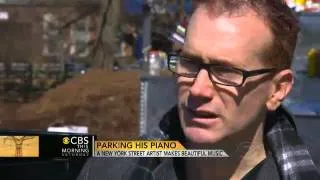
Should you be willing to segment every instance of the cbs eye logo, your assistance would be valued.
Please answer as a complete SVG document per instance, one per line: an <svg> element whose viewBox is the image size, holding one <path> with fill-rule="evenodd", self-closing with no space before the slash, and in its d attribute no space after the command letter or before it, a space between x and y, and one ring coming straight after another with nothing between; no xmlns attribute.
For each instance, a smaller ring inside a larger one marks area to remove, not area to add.
<svg viewBox="0 0 320 180"><path fill-rule="evenodd" d="M64 137L63 140L63 144L67 144L66 145L70 143L70 139L68 137Z"/></svg>
<svg viewBox="0 0 320 180"><path fill-rule="evenodd" d="M75 136L70 138L68 137L64 137L62 141L63 141L63 144L68 145L66 144L80 145L84 145L82 144L86 145L89 144L89 137L75 137Z"/></svg>

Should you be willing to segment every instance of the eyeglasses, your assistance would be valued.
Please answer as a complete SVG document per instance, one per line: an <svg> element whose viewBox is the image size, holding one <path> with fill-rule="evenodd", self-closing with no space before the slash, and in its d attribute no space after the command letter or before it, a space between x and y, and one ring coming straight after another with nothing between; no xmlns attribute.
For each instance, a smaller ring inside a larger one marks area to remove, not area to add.
<svg viewBox="0 0 320 180"><path fill-rule="evenodd" d="M261 69L250 71L245 70L228 66L217 64L205 64L201 62L193 60L189 58L178 55L168 55L168 69L179 76L190 78L196 78L198 74L201 69L206 69L209 74L210 80L214 83L227 86L233 86L237 87L242 86L247 78L252 76L256 76L262 74L274 72L277 70L274 68Z"/></svg>

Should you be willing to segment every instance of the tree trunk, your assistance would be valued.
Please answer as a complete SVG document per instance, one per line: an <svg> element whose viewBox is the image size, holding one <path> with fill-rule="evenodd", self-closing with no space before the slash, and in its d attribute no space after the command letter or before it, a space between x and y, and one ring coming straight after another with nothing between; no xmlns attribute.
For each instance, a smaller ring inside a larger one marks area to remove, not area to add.
<svg viewBox="0 0 320 180"><path fill-rule="evenodd" d="M102 67L107 68L112 68L112 66L114 58L113 56L118 49L119 49L117 41L116 36L117 31L120 24L121 10L121 1L119 0L108 0L103 3L103 7L101 15L100 32L98 36L98 40L95 48L96 48L93 53L93 62L94 66Z"/></svg>
<svg viewBox="0 0 320 180"><path fill-rule="evenodd" d="M178 0L179 12L178 11L179 17L177 18L181 21L182 21L185 14L184 8L185 4L185 0Z"/></svg>

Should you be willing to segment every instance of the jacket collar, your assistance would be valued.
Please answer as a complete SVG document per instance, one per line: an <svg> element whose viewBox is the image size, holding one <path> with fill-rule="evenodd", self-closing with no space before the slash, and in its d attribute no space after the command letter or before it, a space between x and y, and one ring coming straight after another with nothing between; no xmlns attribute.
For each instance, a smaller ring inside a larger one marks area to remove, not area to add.
<svg viewBox="0 0 320 180"><path fill-rule="evenodd" d="M153 135L148 135L149 139L173 140L178 140L183 143L184 141L185 143L185 137L180 123L180 119L178 114L178 110L177 106L174 106L163 116L159 124L157 129L151 134ZM276 124L279 120L285 120L296 132L296 125L293 119L293 116L285 107L281 106L274 112L269 112L267 115L267 120L265 124L264 131L264 135L266 135Z"/></svg>
<svg viewBox="0 0 320 180"><path fill-rule="evenodd" d="M320 177L310 156L309 152L298 135L296 130L296 126L294 122L293 117L284 107L280 106L275 112L269 112L267 115L264 131L264 143L267 152L270 152L279 170L280 176L284 179L306 178L312 176ZM177 106L175 106L167 113L163 117L159 124L159 128L155 134L154 138L165 140L178 140L184 145L185 139L180 123ZM165 158L155 170L155 174L165 174L167 177L163 179L183 179L184 173L184 164L182 158ZM300 164L299 167L294 165L297 162L302 160L309 163L307 164ZM292 156L284 161L283 159L283 155L288 155ZM288 170L288 164L295 167ZM300 152L304 152L304 154L295 155Z"/></svg>

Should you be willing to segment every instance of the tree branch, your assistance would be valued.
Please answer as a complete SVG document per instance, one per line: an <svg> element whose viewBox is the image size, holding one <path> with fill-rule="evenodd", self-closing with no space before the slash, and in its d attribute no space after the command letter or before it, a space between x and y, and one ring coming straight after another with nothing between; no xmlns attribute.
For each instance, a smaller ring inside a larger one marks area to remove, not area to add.
<svg viewBox="0 0 320 180"><path fill-rule="evenodd" d="M103 43L102 38L104 29L107 23L107 15L111 6L111 0L108 0L108 1L103 9L103 10L100 17L101 17L100 19L98 35L94 43L92 50L89 55L90 56L94 57L96 54L99 48L99 46L103 46Z"/></svg>

